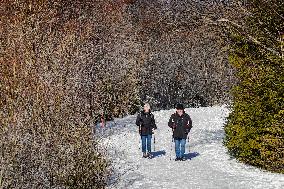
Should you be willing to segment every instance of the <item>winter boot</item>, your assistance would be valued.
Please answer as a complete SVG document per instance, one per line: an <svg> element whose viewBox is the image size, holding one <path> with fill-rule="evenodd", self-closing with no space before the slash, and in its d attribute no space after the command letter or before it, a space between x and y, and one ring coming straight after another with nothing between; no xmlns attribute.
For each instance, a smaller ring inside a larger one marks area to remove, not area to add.
<svg viewBox="0 0 284 189"><path fill-rule="evenodd" d="M149 158L150 159L152 159L153 156L152 155L149 151L147 154L148 159Z"/></svg>
<svg viewBox="0 0 284 189"><path fill-rule="evenodd" d="M180 161L182 159L178 157L174 160L176 161Z"/></svg>
<svg viewBox="0 0 284 189"><path fill-rule="evenodd" d="M143 154L143 158L147 158L148 156L144 151Z"/></svg>

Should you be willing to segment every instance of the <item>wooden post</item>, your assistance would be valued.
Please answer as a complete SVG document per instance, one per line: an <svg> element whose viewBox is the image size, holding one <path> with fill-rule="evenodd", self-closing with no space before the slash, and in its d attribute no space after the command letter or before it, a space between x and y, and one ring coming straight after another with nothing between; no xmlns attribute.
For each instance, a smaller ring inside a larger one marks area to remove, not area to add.
<svg viewBox="0 0 284 189"><path fill-rule="evenodd" d="M105 126L105 120L103 112L101 115L101 121L100 119L101 123L101 127L104 128Z"/></svg>

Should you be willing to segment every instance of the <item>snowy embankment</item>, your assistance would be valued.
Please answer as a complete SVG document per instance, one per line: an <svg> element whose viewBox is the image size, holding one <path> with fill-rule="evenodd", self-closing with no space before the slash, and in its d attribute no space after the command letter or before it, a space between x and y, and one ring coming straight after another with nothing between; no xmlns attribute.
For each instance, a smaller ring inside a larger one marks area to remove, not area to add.
<svg viewBox="0 0 284 189"><path fill-rule="evenodd" d="M174 162L174 155L173 144L171 141L171 132L167 125L168 119L175 110L159 111L154 113L158 128L155 135L156 141L154 155L154 159L145 159L141 158L140 142L137 128L135 124L135 116L131 116L121 119L117 119L114 127L108 128L104 131L105 136L102 140L102 144L108 148L108 155L112 158L115 174L108 188L146 189L155 188L176 189L193 189L197 188L204 189L229 189L233 188L240 189L279 189L284 188L284 175L266 172L237 162L235 159L231 159L222 143L224 135L223 127L225 119L230 112L224 107L209 107L207 108L186 109L193 121L193 128L190 134L190 140L186 147L186 152L188 160L183 162Z"/></svg>

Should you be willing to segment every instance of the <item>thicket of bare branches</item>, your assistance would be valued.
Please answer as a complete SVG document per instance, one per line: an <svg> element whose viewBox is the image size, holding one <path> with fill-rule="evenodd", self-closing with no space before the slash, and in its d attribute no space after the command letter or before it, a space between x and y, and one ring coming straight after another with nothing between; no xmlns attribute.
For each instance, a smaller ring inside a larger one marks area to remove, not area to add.
<svg viewBox="0 0 284 189"><path fill-rule="evenodd" d="M96 142L93 138L90 126L99 110L97 103L96 82L93 71L99 57L94 51L100 48L93 38L95 34L94 30L95 18L93 14L94 5L68 1L39 2L35 1L12 1L1 4L4 14L1 19L1 53L0 76L0 133L1 139L0 143L1 151L1 188L104 188L108 173L108 164L106 160L98 150Z"/></svg>
<svg viewBox="0 0 284 189"><path fill-rule="evenodd" d="M223 1L191 1L185 0L177 1L173 0L167 1L158 1L138 0L129 5L127 11L130 16L130 20L135 31L135 40L141 47L137 59L139 63L139 76L140 96L142 101L150 101L153 105L155 109L170 108L177 102L182 102L188 106L205 106L231 102L231 97L229 91L236 81L233 68L229 65L227 57L229 40L227 40L226 25L221 22L226 18L234 20L242 15L236 16L235 11L238 6L237 2Z"/></svg>
<svg viewBox="0 0 284 189"><path fill-rule="evenodd" d="M137 106L143 101L148 101L153 105L154 109L169 108L173 106L176 102L182 102L189 106L205 106L231 102L231 97L229 91L236 81L233 68L229 64L227 59L229 39L227 40L226 26L224 18L234 20L242 15L236 16L235 12L238 5L236 2L224 1L193 1L183 0L175 1L126 0L112 1L105 1L104 19L101 21L106 25L103 28L104 49L103 58L104 67L102 77L110 83L109 91L103 93L104 108L104 112L108 111L108 114L122 115L137 111ZM136 89L126 95L121 95L122 91L114 93L117 95L105 95L119 90L119 88L123 90ZM127 111L121 110L117 112L118 106L123 102L124 105L133 106ZM127 83L128 88L121 88L121 83ZM114 102L119 98L124 98L118 103ZM116 107L115 111L112 110Z"/></svg>
<svg viewBox="0 0 284 189"><path fill-rule="evenodd" d="M232 68L227 64L227 47L222 35L222 30L216 21L231 10L229 4L217 3L210 1L192 1L104 0L95 0L77 1L69 0L21 1L1 1L0 70L0 133L1 167L0 186L7 188L41 188L88 187L99 188L104 186L108 171L107 162L97 150L97 143L93 140L90 126L103 114L109 117L117 117L135 113L138 109L141 101L150 101L156 109L170 107L179 100L189 105L208 105L227 102L230 98L227 91L235 81Z"/></svg>

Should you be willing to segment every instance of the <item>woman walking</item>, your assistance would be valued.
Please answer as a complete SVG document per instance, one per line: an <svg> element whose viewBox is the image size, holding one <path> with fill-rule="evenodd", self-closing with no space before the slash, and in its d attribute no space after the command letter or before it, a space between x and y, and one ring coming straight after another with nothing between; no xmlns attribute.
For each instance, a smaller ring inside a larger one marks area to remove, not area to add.
<svg viewBox="0 0 284 189"><path fill-rule="evenodd" d="M149 104L145 104L144 106L144 110L139 113L136 120L136 125L139 126L139 133L141 137L142 143L142 148L143 158L152 158L151 151L151 142L153 131L153 129L157 129L157 127L155 123L155 119L153 114L151 112L150 106Z"/></svg>

